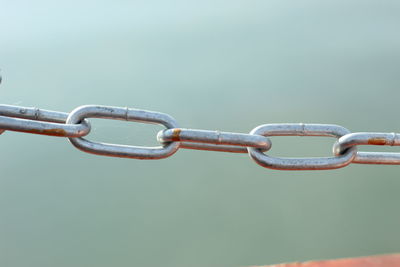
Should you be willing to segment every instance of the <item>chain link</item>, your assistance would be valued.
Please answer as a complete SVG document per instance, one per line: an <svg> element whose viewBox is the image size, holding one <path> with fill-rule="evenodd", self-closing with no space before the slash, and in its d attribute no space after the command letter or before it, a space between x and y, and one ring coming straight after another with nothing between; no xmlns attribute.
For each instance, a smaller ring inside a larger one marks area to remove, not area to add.
<svg viewBox="0 0 400 267"><path fill-rule="evenodd" d="M332 157L306 158L280 158L267 156L258 149L254 148L248 148L249 154L259 165L269 168L283 170L313 170L334 169L346 166L352 162L357 152L355 147L353 147L339 155ZM300 123L298 124L267 124L259 126L252 130L249 134L268 136L326 136L338 138L350 133L350 131L340 126L323 124L306 124Z"/></svg>
<svg viewBox="0 0 400 267"><path fill-rule="evenodd" d="M0 105L0 125L1 133L7 130L23 132L44 135L64 137L79 137L87 135L90 131L91 128L89 123L85 120L76 124L66 124L68 113L45 110L29 107L23 107L7 105Z"/></svg>
<svg viewBox="0 0 400 267"><path fill-rule="evenodd" d="M14 131L61 137L67 137L76 148L86 152L104 156L134 158L139 159L159 159L168 157L175 153L179 148L240 153L248 153L253 160L260 165L267 168L282 170L320 170L341 168L351 163L370 164L395 164L400 165L400 153L374 152L358 152L357 148L362 145L377 146L400 146L400 134L392 133L359 132L353 133L339 125L291 123L279 124L264 124L253 129L249 134L180 128L176 120L170 116L163 113L138 109L92 105L81 106L68 113L47 110L30 107L24 107L9 105L0 105L0 133L7 131ZM91 127L88 118L98 118L157 124L162 125L166 128L157 134L157 139L161 146L150 147L100 143L87 140L83 137L89 134ZM325 136L337 138L337 140L333 145L333 157L297 158L281 158L269 156L264 153L271 149L271 136Z"/></svg>
<svg viewBox="0 0 400 267"><path fill-rule="evenodd" d="M142 122L146 123L161 124L168 128L177 128L178 126L177 121L167 114L156 112L143 110L106 106L87 105L79 107L72 111L68 117L66 123L69 124L76 124L87 118L102 118L114 120L121 120ZM83 151L90 153L107 156L132 158L141 159L158 159L165 158L172 155L178 150L180 143L178 142L170 142L158 147L148 147L132 146L94 142L93 142L80 137L78 138L69 138L70 142L77 148Z"/></svg>
<svg viewBox="0 0 400 267"><path fill-rule="evenodd" d="M344 154L349 149L356 146L361 145L396 146L400 146L400 134L392 133L376 133L361 132L357 133L353 133L343 136L334 144L333 149L334 154L338 156ZM353 159L352 163L369 164L389 164L393 165L400 164L400 153L374 152L358 152L355 158Z"/></svg>
<svg viewBox="0 0 400 267"><path fill-rule="evenodd" d="M162 143L175 142L177 141L182 142L180 147L182 148L203 150L227 152L238 153L247 153L247 147L255 147L260 149L263 151L268 151L271 147L271 141L266 137L259 135L236 133L215 131L177 128L160 131L157 136L158 141Z"/></svg>

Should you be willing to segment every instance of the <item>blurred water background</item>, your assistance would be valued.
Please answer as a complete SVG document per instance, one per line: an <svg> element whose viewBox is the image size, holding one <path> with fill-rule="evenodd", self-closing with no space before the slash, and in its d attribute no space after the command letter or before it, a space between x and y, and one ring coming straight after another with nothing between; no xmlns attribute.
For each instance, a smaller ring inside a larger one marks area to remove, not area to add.
<svg viewBox="0 0 400 267"><path fill-rule="evenodd" d="M400 93L400 3L396 1L285 1L76 1L38 1L0 0L0 64L3 80L0 90L1 103L31 106L54 110L69 111L82 104L99 104L147 109L171 114L184 127L247 132L259 124L282 122L337 123L353 131L399 131L398 112ZM166 160L146 161L101 157L75 150L65 139L6 132L0 138L0 265L10 267L33 266L86 266L241 266L303 260L367 255L400 251L400 166L352 165L339 170L286 172L265 169L252 162L247 155L181 150ZM90 139L136 145L156 145L155 134L161 127L95 119ZM331 154L332 138L282 137L273 139L272 156L326 156Z"/></svg>

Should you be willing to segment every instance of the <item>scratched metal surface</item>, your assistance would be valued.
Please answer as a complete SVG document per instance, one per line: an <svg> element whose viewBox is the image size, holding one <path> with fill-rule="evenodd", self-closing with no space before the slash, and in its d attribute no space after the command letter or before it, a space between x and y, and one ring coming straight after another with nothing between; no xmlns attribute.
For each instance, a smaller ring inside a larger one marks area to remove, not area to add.
<svg viewBox="0 0 400 267"><path fill-rule="evenodd" d="M0 66L3 77L0 93L1 103L40 107L45 109L67 111L85 103L132 107L165 112L177 119L182 127L247 132L263 123L295 122L339 124L353 131L398 132L398 118L400 43L400 4L394 1L206 1L141 2L109 1L6 1L0 4ZM172 158L156 161L142 161L99 157L77 151L64 139L7 132L0 136L1 155L0 200L0 265L10 266L240 266L400 252L400 215L398 211L400 179L398 166L352 165L340 170L313 172L283 172L261 168L248 159L247 155L180 150ZM156 133L161 127L100 120L90 120L96 130L90 139L138 145L156 145ZM333 139L329 138L273 137L272 156L330 156Z"/></svg>

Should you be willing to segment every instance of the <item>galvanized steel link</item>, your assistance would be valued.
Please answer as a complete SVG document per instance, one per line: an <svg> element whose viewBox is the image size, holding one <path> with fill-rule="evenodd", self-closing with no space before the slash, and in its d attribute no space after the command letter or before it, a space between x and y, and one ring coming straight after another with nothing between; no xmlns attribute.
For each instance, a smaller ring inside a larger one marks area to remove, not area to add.
<svg viewBox="0 0 400 267"><path fill-rule="evenodd" d="M356 155L356 148L351 148L342 155L333 157L305 158L281 158L268 156L258 149L249 147L248 150L250 157L260 165L267 168L282 170L320 170L340 168L349 165ZM253 129L249 134L253 134L267 136L329 136L338 138L350 132L350 131L343 127L337 125L319 124L288 123L284 124L269 124L261 125Z"/></svg>
<svg viewBox="0 0 400 267"><path fill-rule="evenodd" d="M352 133L343 136L337 140L333 147L333 151L335 155L341 155L347 151L350 148L361 145L386 146L400 146L400 134L394 133L384 133L362 132ZM352 163L367 164L400 164L400 153L376 152L363 152L359 151L354 159L353 159Z"/></svg>
<svg viewBox="0 0 400 267"><path fill-rule="evenodd" d="M160 131L157 136L158 141L162 143L176 141L182 142L180 148L215 151L239 153L247 153L247 147L256 147L264 151L270 150L271 145L271 141L266 137L259 135L237 133L203 130L179 128L173 128Z"/></svg>
<svg viewBox="0 0 400 267"><path fill-rule="evenodd" d="M146 123L161 124L168 128L177 128L178 124L175 119L168 115L163 113L136 109L107 106L93 105L87 105L76 108L72 111L67 118L67 124L75 124L80 122L86 118L102 118L116 120L121 120L141 122ZM77 148L83 151L99 155L118 157L134 158L139 159L159 159L168 157L175 153L181 144L178 142L171 142L159 147L151 147L133 146L103 143L90 141L83 138L69 138L70 142Z"/></svg>
<svg viewBox="0 0 400 267"><path fill-rule="evenodd" d="M43 110L37 108L23 107L8 105L0 105L0 125L1 133L6 130L30 133L44 135L63 137L81 137L87 135L91 129L90 124L85 120L79 123L73 124L65 124L68 114L68 113L59 112L55 111Z"/></svg>

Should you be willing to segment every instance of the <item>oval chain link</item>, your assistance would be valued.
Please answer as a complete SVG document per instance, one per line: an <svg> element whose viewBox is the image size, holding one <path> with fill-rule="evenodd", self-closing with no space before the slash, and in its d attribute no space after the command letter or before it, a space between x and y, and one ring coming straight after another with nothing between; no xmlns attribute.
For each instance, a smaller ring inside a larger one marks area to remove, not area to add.
<svg viewBox="0 0 400 267"><path fill-rule="evenodd" d="M89 105L79 107L71 112L67 119L67 124L76 124L87 118L102 118L116 120L121 120L141 122L146 123L161 124L168 128L178 128L178 123L172 117L166 114L157 112L143 110L106 106ZM171 142L158 147L152 147L132 146L94 142L81 138L69 138L70 142L77 148L83 151L99 155L118 157L134 158L139 159L158 159L165 158L172 155L178 150L180 143L178 142Z"/></svg>
<svg viewBox="0 0 400 267"><path fill-rule="evenodd" d="M388 146L400 146L400 134L394 133L383 133L361 132L356 133L352 133L339 138L333 147L333 151L335 155L341 155L347 151L350 148L361 145ZM359 151L355 157L352 162L362 164L400 164L400 153L378 152L363 152Z"/></svg>
<svg viewBox="0 0 400 267"><path fill-rule="evenodd" d="M333 157L300 158L286 158L272 157L265 154L257 148L248 148L250 157L256 161L260 165L267 168L282 170L320 170L340 168L349 165L356 155L356 148L351 148L342 155ZM252 130L250 134L269 136L329 136L338 138L346 134L350 133L350 131L343 127L335 125L317 124L305 124L301 123L297 124L287 123L289 124L268 124L259 126Z"/></svg>

